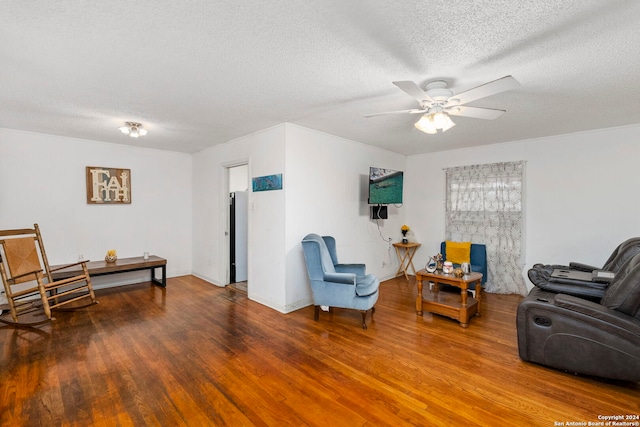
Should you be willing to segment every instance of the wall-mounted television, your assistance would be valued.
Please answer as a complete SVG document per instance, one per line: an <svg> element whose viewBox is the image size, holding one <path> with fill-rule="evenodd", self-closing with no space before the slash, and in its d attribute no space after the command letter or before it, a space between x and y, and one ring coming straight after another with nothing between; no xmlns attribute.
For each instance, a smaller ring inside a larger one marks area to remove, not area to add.
<svg viewBox="0 0 640 427"><path fill-rule="evenodd" d="M379 204L383 205L390 204L403 204L403 171L394 170L376 167L370 167L369 176L369 196L368 203L374 205Z"/></svg>

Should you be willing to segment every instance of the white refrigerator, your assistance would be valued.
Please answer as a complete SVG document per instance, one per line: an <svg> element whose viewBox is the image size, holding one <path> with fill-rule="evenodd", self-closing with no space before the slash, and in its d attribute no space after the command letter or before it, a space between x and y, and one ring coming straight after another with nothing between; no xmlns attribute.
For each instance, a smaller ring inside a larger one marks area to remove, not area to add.
<svg viewBox="0 0 640 427"><path fill-rule="evenodd" d="M248 235L248 192L244 191L238 191L230 193L230 283L234 283L247 281L247 257Z"/></svg>

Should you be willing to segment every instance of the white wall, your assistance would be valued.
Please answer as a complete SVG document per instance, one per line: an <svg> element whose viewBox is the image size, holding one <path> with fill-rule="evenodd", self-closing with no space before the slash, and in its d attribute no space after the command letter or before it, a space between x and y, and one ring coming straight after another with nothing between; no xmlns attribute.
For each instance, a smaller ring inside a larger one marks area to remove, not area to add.
<svg viewBox="0 0 640 427"><path fill-rule="evenodd" d="M225 233L228 228L228 185L226 168L236 164L248 163L250 177L284 173L284 125L279 125L194 154L193 185L194 214L193 229L193 274L219 286L228 284L229 242ZM283 312L285 307L284 276L284 190L249 193L248 297ZM284 184L285 189L287 177L283 176Z"/></svg>
<svg viewBox="0 0 640 427"><path fill-rule="evenodd" d="M418 239L423 243L415 258L418 264L423 265L429 256L439 252L439 244L444 236L444 197L445 177L443 168L463 165L526 160L525 217L526 233L525 242L525 282L532 287L526 276L526 272L534 263L566 264L572 260L601 266L618 243L630 237L640 236L638 217L640 210L640 200L637 196L640 177L638 162L640 155L640 125L522 141L408 157L405 196L407 207L407 223L416 231Z"/></svg>
<svg viewBox="0 0 640 427"><path fill-rule="evenodd" d="M57 264L77 261L80 254L86 259L95 260L104 259L107 250L114 248L120 257L142 256L145 251L166 258L168 276L186 275L191 273L191 156L187 154L119 145L4 129L0 129L0 229L29 228L39 223L50 263ZM132 203L127 205L87 205L86 200L85 166L100 166L131 169L131 185ZM120 284L139 281L138 276L148 277L148 271L114 276L95 278L96 289L103 284Z"/></svg>
<svg viewBox="0 0 640 427"><path fill-rule="evenodd" d="M404 170L406 156L294 125L286 124L286 238L285 245L287 273L286 288L287 312L313 303L312 302L301 242L304 236L310 233L335 236L336 240L338 257L341 262L366 263L368 272L376 274L382 279L394 276L398 266L394 248L388 249L388 243L383 239L391 237L395 243L402 238L400 229L404 221L406 207L389 206L389 219L376 222L370 219L369 207L367 203L369 166L374 166L400 170ZM386 261L386 267L382 268L382 261Z"/></svg>
<svg viewBox="0 0 640 427"><path fill-rule="evenodd" d="M444 168L457 165L526 160L526 269L536 262L567 263L573 260L600 265L620 241L640 234L637 219L640 203L635 196L640 178L636 161L640 156L640 125L407 157L291 124L282 124L192 155L0 129L0 228L27 228L36 222L41 226L51 263L74 262L80 253L90 259L102 259L107 249L116 248L120 257L137 256L146 251L168 258L168 276L194 274L220 286L228 284L227 196L228 182L227 167L248 162L249 177L283 173L284 190L249 193L249 298L285 313L312 303L300 241L309 232L336 236L340 261L366 263L369 271L385 279L393 276L398 266L394 250L387 250L386 237L399 241L401 224L409 224L422 246L415 257L415 267L422 267L428 256L435 254L444 235ZM132 172L132 205L86 205L85 166L128 167ZM368 166L405 170L404 207L389 207L389 220L380 221L380 229L370 217L366 198ZM98 280L97 284L123 284L140 279L125 275Z"/></svg>
<svg viewBox="0 0 640 427"><path fill-rule="evenodd" d="M283 173L283 190L249 193L248 297L284 313L312 304L308 279L300 242L305 235L311 232L334 235L337 239L339 257L346 262L365 262L370 272L389 277L397 270L396 252L390 252L379 233L398 241L404 216L403 208L390 207L390 220L380 221L380 232L374 221L370 220L367 199L369 166L404 169L405 156L289 124L283 124L194 154L193 274L220 286L228 284L228 241L225 235L227 208L225 167L248 161L250 177ZM382 268L383 259L388 265Z"/></svg>

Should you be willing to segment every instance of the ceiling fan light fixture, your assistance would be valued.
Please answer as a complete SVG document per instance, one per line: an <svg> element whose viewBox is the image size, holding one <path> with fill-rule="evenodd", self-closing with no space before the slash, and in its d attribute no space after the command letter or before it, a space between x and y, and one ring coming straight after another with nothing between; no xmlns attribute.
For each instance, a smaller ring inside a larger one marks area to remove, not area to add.
<svg viewBox="0 0 640 427"><path fill-rule="evenodd" d="M431 134L436 134L439 128L443 132L456 125L451 119L447 113L439 111L437 112L423 115L414 126L419 130L426 133Z"/></svg>
<svg viewBox="0 0 640 427"><path fill-rule="evenodd" d="M442 131L444 132L453 127L454 125L455 127L455 123L453 122L448 114L443 114L444 116L444 123L442 127Z"/></svg>
<svg viewBox="0 0 640 427"><path fill-rule="evenodd" d="M122 133L127 135L133 138L137 138L140 136L144 136L148 133L146 129L143 128L142 124L135 122L126 122L125 126L124 126L118 128Z"/></svg>
<svg viewBox="0 0 640 427"><path fill-rule="evenodd" d="M446 121L447 116L442 112L437 112L432 116L433 118L433 122L436 128L437 129L441 129L447 124Z"/></svg>
<svg viewBox="0 0 640 427"><path fill-rule="evenodd" d="M430 115L424 114L414 125L417 129L425 133L430 134L437 134L437 129Z"/></svg>

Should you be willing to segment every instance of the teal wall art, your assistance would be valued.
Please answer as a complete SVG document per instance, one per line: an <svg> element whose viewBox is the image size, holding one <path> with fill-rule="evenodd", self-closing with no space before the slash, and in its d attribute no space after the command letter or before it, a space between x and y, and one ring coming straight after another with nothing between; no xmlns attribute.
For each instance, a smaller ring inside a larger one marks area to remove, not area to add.
<svg viewBox="0 0 640 427"><path fill-rule="evenodd" d="M260 177L256 177L252 178L252 188L253 192L269 191L274 190L282 190L282 174L276 174L274 175L269 175Z"/></svg>

